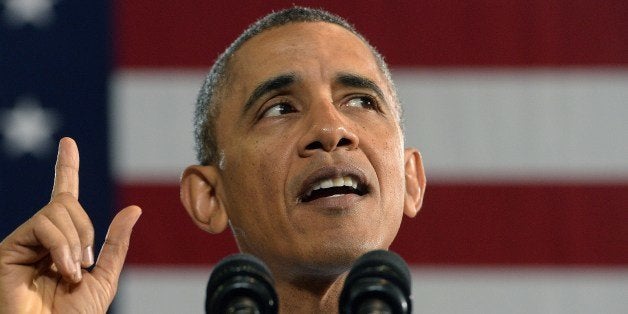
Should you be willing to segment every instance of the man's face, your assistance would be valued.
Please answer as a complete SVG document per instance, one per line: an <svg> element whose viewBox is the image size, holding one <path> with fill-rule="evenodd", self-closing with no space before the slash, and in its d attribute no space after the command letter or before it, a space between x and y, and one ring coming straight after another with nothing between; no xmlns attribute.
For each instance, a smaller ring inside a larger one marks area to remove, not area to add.
<svg viewBox="0 0 628 314"><path fill-rule="evenodd" d="M224 203L240 249L260 257L273 267L282 267L282 273L290 273L294 265L304 268L294 271L336 274L345 270L355 258L369 250L388 247L397 233L403 213L404 191L404 167L403 142L394 100L386 79L379 69L371 52L362 41L345 29L330 23L295 23L268 30L249 40L236 53L230 65L231 75L224 91L217 123L217 139L221 157L219 164L222 183L217 193Z"/></svg>

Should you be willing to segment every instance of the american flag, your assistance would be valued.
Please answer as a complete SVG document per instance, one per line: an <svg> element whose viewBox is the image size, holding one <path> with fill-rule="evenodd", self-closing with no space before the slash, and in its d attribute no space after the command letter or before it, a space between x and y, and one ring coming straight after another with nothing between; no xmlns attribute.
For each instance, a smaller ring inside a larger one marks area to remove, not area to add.
<svg viewBox="0 0 628 314"><path fill-rule="evenodd" d="M112 63L109 4L104 1L20 0L0 0L0 237L4 237L49 201L53 181L57 142L61 136L73 136L80 145L81 162L80 185L80 200L94 221L97 241L102 242L110 219L114 202L110 163L110 148L108 122L108 81Z"/></svg>
<svg viewBox="0 0 628 314"><path fill-rule="evenodd" d="M215 58L247 25L266 13L296 4L324 8L347 18L383 53L390 65L404 106L406 143L422 150L429 182L423 209L414 219L406 219L392 248L408 261L412 269L416 313L628 313L628 85L628 3L621 1L548 0L542 1L421 1L392 3L388 1L301 1L229 2L144 0L107 2L56 0L0 0L0 131L2 230L4 236L48 200L56 140L63 135L76 137L81 154L81 199L101 233L116 208L137 203L145 210L135 229L115 308L120 313L203 312L204 287L213 264L237 249L229 232L212 236L196 228L178 202L178 177L186 165L194 163L192 120L193 103L203 78ZM23 120L38 121L17 136L13 125Z"/></svg>

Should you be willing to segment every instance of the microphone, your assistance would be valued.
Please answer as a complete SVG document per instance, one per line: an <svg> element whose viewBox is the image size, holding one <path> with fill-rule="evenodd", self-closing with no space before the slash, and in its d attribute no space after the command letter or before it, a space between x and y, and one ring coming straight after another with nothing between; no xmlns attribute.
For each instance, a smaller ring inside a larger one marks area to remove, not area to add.
<svg viewBox="0 0 628 314"><path fill-rule="evenodd" d="M278 300L276 292L274 288L274 281L270 272L266 265L259 259L252 255L246 254L235 254L225 258L217 264L210 276L209 281L207 286L205 308L206 313L269 314L276 314L278 311Z"/></svg>
<svg viewBox="0 0 628 314"><path fill-rule="evenodd" d="M353 265L345 281L339 300L339 312L344 314L355 313L387 313L404 314L412 312L411 287L410 272L405 262L398 254L383 250L375 250L367 253L360 257Z"/></svg>

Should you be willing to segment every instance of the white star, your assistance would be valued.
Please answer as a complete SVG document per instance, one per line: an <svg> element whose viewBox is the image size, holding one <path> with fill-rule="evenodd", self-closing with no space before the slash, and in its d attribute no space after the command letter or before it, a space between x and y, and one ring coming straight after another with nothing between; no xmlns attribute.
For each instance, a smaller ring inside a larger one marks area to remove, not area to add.
<svg viewBox="0 0 628 314"><path fill-rule="evenodd" d="M26 154L30 154L41 159L54 150L54 140L51 134L58 128L58 115L52 110L42 108L38 101L31 97L23 97L17 101L14 109L0 111L0 131L3 135L4 139L5 152L11 157L16 158Z"/></svg>
<svg viewBox="0 0 628 314"><path fill-rule="evenodd" d="M12 26L19 27L28 24L38 27L43 27L48 25L53 20L54 14L53 5L54 7L54 0L4 0L4 15L7 23Z"/></svg>

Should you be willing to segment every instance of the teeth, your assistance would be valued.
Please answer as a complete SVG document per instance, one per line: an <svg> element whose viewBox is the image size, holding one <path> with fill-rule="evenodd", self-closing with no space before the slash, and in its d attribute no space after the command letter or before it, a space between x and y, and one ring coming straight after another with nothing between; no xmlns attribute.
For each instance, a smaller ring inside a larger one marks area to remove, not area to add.
<svg viewBox="0 0 628 314"><path fill-rule="evenodd" d="M328 179L323 181L320 183L321 188L329 188L335 185L334 184L334 183L332 179Z"/></svg>
<svg viewBox="0 0 628 314"><path fill-rule="evenodd" d="M313 186L311 190L309 190L306 194L308 197L314 191L320 189L335 187L349 186L357 190L358 182L352 178L348 176L338 177L329 179L325 179L319 182Z"/></svg>
<svg viewBox="0 0 628 314"><path fill-rule="evenodd" d="M355 189L357 189L358 183L357 181L352 179L353 178L347 177L345 178L344 179L344 185L346 186L350 186Z"/></svg>

